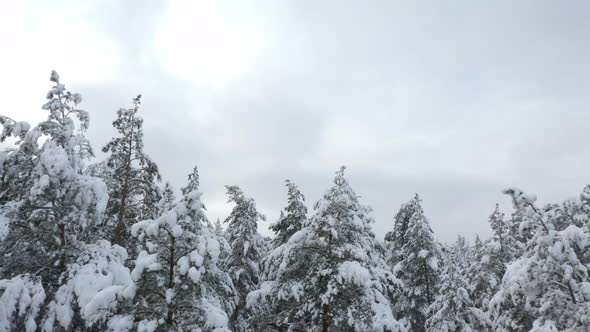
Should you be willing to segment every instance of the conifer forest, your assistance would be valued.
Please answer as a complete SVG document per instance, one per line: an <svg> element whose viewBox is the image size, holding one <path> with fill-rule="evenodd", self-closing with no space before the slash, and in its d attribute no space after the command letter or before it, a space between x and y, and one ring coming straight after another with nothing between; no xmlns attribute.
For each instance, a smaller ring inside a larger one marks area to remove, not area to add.
<svg viewBox="0 0 590 332"><path fill-rule="evenodd" d="M199 168L187 169L185 185L177 191L161 176L157 161L144 152L143 130L142 95L138 95L112 114L116 135L99 147L84 136L94 114L85 110L81 94L71 91L56 71L52 71L45 103L39 107L46 120L33 124L0 115L2 148L0 155L0 331L150 331L262 331L302 331L449 332L492 331L577 332L590 331L590 186L582 186L578 198L540 206L534 195L517 188L505 188L505 198L512 203L511 213L503 213L495 202L490 202L487 223L492 236L471 241L459 235L452 244L440 242L432 229L419 193L392 212L389 231L381 242L374 233L372 210L355 191L344 166L325 176L334 178L319 201L307 202L304 190L291 180L285 180L284 206L277 220L272 220L272 238L260 235L257 224L265 218L252 197L235 184L224 186L232 209L225 219L212 222L202 201ZM96 161L93 149L101 149L107 158Z"/></svg>

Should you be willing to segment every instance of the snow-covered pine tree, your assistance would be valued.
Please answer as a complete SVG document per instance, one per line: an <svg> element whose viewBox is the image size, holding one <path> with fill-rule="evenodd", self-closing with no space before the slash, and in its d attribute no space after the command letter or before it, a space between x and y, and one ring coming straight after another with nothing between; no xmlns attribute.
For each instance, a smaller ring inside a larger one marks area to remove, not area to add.
<svg viewBox="0 0 590 332"><path fill-rule="evenodd" d="M504 219L504 214L500 212L498 204L488 219L493 232L493 237L482 242L477 236L475 245L473 248L473 260L467 271L468 284L467 289L475 307L485 312L488 312L488 305L491 298L497 291L499 287L507 265L512 259L516 252L512 237L509 232L509 228Z"/></svg>
<svg viewBox="0 0 590 332"><path fill-rule="evenodd" d="M291 236L303 228L307 220L307 208L304 204L304 197L297 185L286 179L287 193L287 205L281 213L278 221L271 225L269 228L275 232L275 237L272 241L272 248L268 255L263 258L261 262L262 271L261 272L264 280L275 280L280 266L289 254L289 246L287 242Z"/></svg>
<svg viewBox="0 0 590 332"><path fill-rule="evenodd" d="M235 310L230 319L230 328L235 332L242 332L248 330L249 320L249 311L246 307L246 297L248 293L256 289L260 278L259 263L266 250L264 245L262 236L257 232L257 226L258 220L263 220L266 218L257 211L254 199L246 197L242 191L238 186L233 185L231 186L226 186L227 194L229 197L228 202L232 202L236 204L225 221L228 225L226 232L226 239L229 241L230 251L224 261L223 267L230 275L237 292L239 299Z"/></svg>
<svg viewBox="0 0 590 332"><path fill-rule="evenodd" d="M385 236L385 241L387 253L387 260L390 266L395 266L401 259L401 250L407 241L405 235L409 225L410 220L416 210L420 205L420 199L417 193L409 202L402 205L394 218L394 227L392 231L388 232Z"/></svg>
<svg viewBox="0 0 590 332"><path fill-rule="evenodd" d="M47 265L65 266L62 250L87 226L98 221L104 208L106 193L104 183L98 179L81 175L84 157L93 153L83 135L84 130L88 127L88 114L76 106L81 100L80 94L71 94L60 81L57 73L52 72L51 79L55 84L47 96L48 101L42 108L49 111L49 118L27 132L17 144L31 150L26 160L21 160L30 173L24 174L30 186L18 189L21 193L14 198L23 197L19 200L8 202L2 209L5 216L11 219L10 232L4 243L6 252L13 252L15 248L10 245L18 245L20 255L15 255L2 261L3 270L12 273L25 273L35 271ZM39 147L41 136L48 136L47 140ZM76 121L80 124L79 132L75 132ZM19 246L29 243L30 248L24 248ZM21 161L13 166L18 169Z"/></svg>
<svg viewBox="0 0 590 332"><path fill-rule="evenodd" d="M214 229L217 235L220 236L224 236L224 231L222 227L221 222L219 218L218 217L214 225Z"/></svg>
<svg viewBox="0 0 590 332"><path fill-rule="evenodd" d="M499 210L499 206L500 205L496 204L495 208L489 218L489 224L493 232L493 238L495 242L499 245L502 251L508 250L504 248L509 244L506 243L508 239L510 230L508 227L508 225L504 219L504 214Z"/></svg>
<svg viewBox="0 0 590 332"><path fill-rule="evenodd" d="M519 229L528 231L530 235L524 254L509 265L503 278L501 287L490 302L490 308L494 317L495 330L511 331L588 331L590 327L590 280L588 272L590 240L588 225L576 226L573 219L565 229L555 226L564 224L555 222L556 215L552 205L540 210L535 204L535 195L528 195L515 187L503 191L511 196L518 215L523 217Z"/></svg>
<svg viewBox="0 0 590 332"><path fill-rule="evenodd" d="M463 236L459 234L456 240L451 249L454 254L455 252L455 260L458 265L459 272L464 275L469 266L470 266L473 259L473 251L467 239Z"/></svg>
<svg viewBox="0 0 590 332"><path fill-rule="evenodd" d="M475 235L474 244L472 249L473 253L474 258L475 257L475 253L478 251L477 248L481 248L483 245L483 243L478 233Z"/></svg>
<svg viewBox="0 0 590 332"><path fill-rule="evenodd" d="M161 216L171 209L172 209L176 202L176 198L174 192L174 190L170 182L166 181L164 187L161 192L161 198L157 206L157 217Z"/></svg>
<svg viewBox="0 0 590 332"><path fill-rule="evenodd" d="M117 117L112 126L118 131L119 136L113 138L108 144L103 147L102 151L108 153L107 164L111 171L112 178L106 179L110 196L107 211L108 216L115 220L109 220L116 223L114 231L113 240L115 244L125 245L129 230L131 225L139 220L155 218L157 213L156 208L157 203L160 199L159 189L155 182L161 180L157 165L152 161L144 151L143 138L143 119L137 115L141 101L141 94L133 99L134 106L126 109L122 108L117 111Z"/></svg>
<svg viewBox="0 0 590 332"><path fill-rule="evenodd" d="M467 285L467 281L464 276L465 260L465 238L459 237L457 242L451 247L449 253L444 257L443 266L440 283L440 294L428 309L428 317L425 326L427 332L452 331L476 331L480 332L491 331L491 323L487 315L481 310L475 307L472 302L466 289Z"/></svg>
<svg viewBox="0 0 590 332"><path fill-rule="evenodd" d="M503 250L511 261L523 255L526 248L526 244L532 236L532 230L529 228L520 228L524 225L530 225L524 221L528 218L523 214L524 210L514 205L510 218L504 220L507 229L506 236L507 238L503 240L503 245L508 245Z"/></svg>
<svg viewBox="0 0 590 332"><path fill-rule="evenodd" d="M0 204L4 204L11 201L16 201L22 199L24 195L28 195L27 189L32 186L32 177L33 169L35 164L34 160L38 150L37 140L29 134L30 126L27 122L21 121L17 121L5 116L0 116L0 123L4 127L0 138L0 142L3 142L12 135L16 141L17 148L4 148L0 153Z"/></svg>
<svg viewBox="0 0 590 332"><path fill-rule="evenodd" d="M428 221L423 212L420 198L415 195L413 208L404 237L405 243L400 251L400 260L394 268L395 275L402 281L404 286L400 300L396 307L399 317L403 317L411 331L423 331L428 307L432 304L437 294L440 268L439 264L440 250Z"/></svg>
<svg viewBox="0 0 590 332"><path fill-rule="evenodd" d="M198 190L200 183L198 168L195 164L192 171L188 176L188 181L186 186L180 189L183 195L188 193L192 191Z"/></svg>
<svg viewBox="0 0 590 332"><path fill-rule="evenodd" d="M201 194L197 190L199 185L195 185L193 191L185 191L181 200L155 220L145 220L132 225L132 235L138 238L143 247L136 260L132 275L133 280L138 283L138 294L135 298L133 308L136 318L138 330L161 331L184 331L200 329L202 331L228 331L229 318L236 304L235 291L230 276L219 268L220 262L221 246L220 239L209 225L204 214L204 206L200 199Z"/></svg>
<svg viewBox="0 0 590 332"><path fill-rule="evenodd" d="M0 243L0 289L0 326L3 330L50 331L75 328L100 329L110 323L114 316L118 300L132 295L133 289L128 269L122 265L127 256L124 250L105 241L89 244L80 241L92 226L100 222L108 200L106 185L99 179L82 173L84 159L92 155L90 144L83 135L89 123L88 114L77 107L81 100L81 95L67 91L54 70L51 75L51 81L55 84L47 95L47 101L42 107L49 112L49 118L26 132L12 130L12 134L19 133L18 149L20 153L11 166L20 170L13 173L28 179L22 181L21 193L2 206L2 219L10 221L6 237Z"/></svg>
<svg viewBox="0 0 590 332"><path fill-rule="evenodd" d="M488 312L488 304L492 296L495 294L499 287L505 266L500 257L500 248L495 241L489 239L485 241L481 241L477 235L473 249L473 258L466 272L466 276L468 284L466 288L475 307L485 312Z"/></svg>
<svg viewBox="0 0 590 332"><path fill-rule="evenodd" d="M286 180L287 192L287 205L281 213L277 222L270 226L275 233L275 237L271 242L270 252L261 259L261 282L258 290L254 291L249 294L249 305L253 310L253 319L250 326L258 331L272 331L276 330L275 319L274 315L283 310L280 306L259 297L264 291L276 288L276 279L280 269L285 267L283 263L288 260L291 246L288 242L289 238L304 227L307 219L307 209L304 203L304 196L293 182Z"/></svg>
<svg viewBox="0 0 590 332"><path fill-rule="evenodd" d="M270 229L276 234L272 242L274 248L275 248L287 242L290 237L302 228L307 218L307 208L305 205L305 199L296 184L286 179L287 193L287 207L281 213L279 220L270 226Z"/></svg>
<svg viewBox="0 0 590 332"><path fill-rule="evenodd" d="M505 220L504 213L500 212L498 203L489 218L489 224L493 232L493 238L492 236L493 245L498 247L495 251L495 258L501 261L505 265L506 265L517 257L521 255L524 248L524 244L519 239L521 235L515 234L521 232L518 230L519 226L512 223L519 214L520 213L513 213L513 219L509 220ZM505 269L498 271L498 275L500 278L503 276Z"/></svg>
<svg viewBox="0 0 590 332"><path fill-rule="evenodd" d="M227 256L230 250L230 247L228 242L225 236L225 233L220 220L218 217L215 223L212 227L219 240L221 244L221 251L220 260L223 262Z"/></svg>
<svg viewBox="0 0 590 332"><path fill-rule="evenodd" d="M379 253L374 235L371 229L372 219L369 208L360 204L359 197L352 189L344 176L344 166L336 174L334 184L314 206L315 213L305 224L303 228L292 236L282 247L290 254L282 256L286 260L281 263L274 283L266 283L257 291L250 294L248 301L250 306L270 306L273 310L273 329L281 331L402 331L403 327L393 318L391 307L386 294L398 285L397 281L389 271L383 257Z"/></svg>

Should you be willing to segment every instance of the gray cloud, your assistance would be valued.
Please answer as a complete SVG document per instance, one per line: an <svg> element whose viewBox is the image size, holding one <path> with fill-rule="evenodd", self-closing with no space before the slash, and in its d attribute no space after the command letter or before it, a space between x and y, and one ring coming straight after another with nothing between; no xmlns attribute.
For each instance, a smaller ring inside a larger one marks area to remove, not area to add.
<svg viewBox="0 0 590 332"><path fill-rule="evenodd" d="M586 143L590 80L588 2L500 1L486 4L467 1L444 3L435 1L415 2L375 1L363 4L351 1L277 3L260 1L221 5L221 11L237 25L258 24L267 37L250 71L221 90L214 90L202 81L176 77L161 65L154 42L167 2L101 2L80 8L58 3L29 5L35 12L51 6L76 11L119 46L120 60L116 77L104 82L89 81L71 88L83 93L93 120L89 134L97 150L113 135L110 124L118 107L129 105L134 94L144 93L145 147L161 167L163 175L179 189L194 164L200 165L203 187L211 218L224 218L230 208L225 202L223 184L240 184L273 222L285 202L284 178L296 180L312 205L330 184L333 173L342 164L349 165L349 178L365 203L373 206L378 236L391 229L393 215L416 191L422 195L426 212L441 240L450 241L458 234L489 234L487 219L497 201L507 210L510 202L499 193L506 186L517 185L538 194L543 202L559 200L576 195L590 179L585 167L590 161L590 151ZM195 47L188 39L183 47Z"/></svg>

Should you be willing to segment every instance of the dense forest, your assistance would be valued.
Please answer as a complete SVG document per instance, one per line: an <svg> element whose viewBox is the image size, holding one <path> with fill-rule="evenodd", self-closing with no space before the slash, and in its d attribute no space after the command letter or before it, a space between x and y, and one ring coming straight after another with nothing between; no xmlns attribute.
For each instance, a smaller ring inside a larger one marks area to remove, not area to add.
<svg viewBox="0 0 590 332"><path fill-rule="evenodd" d="M275 237L269 238L259 235L256 224L264 218L253 200L236 185L226 186L228 200L234 207L223 223L209 221L199 188L199 173L196 166L188 172L186 185L177 192L161 178L157 163L144 152L140 95L133 99L130 107L117 110L113 124L117 134L102 149L107 158L94 164L93 147L84 134L90 123L89 113L81 109L82 95L68 91L56 72L51 73L52 86L42 107L48 118L34 126L1 115L3 149L0 153L0 332L9 331L432 331L590 331L590 219L590 186L584 187L578 199L540 206L534 196L512 187L503 191L514 205L510 215L506 215L491 201L488 222L493 235L485 239L477 237L472 244L460 235L452 245L438 242L417 193L392 216L391 230L382 242L375 238L371 209L361 201L346 177L344 166L335 172L333 183L320 200L308 206L298 185L286 180L285 208L271 227Z"/></svg>

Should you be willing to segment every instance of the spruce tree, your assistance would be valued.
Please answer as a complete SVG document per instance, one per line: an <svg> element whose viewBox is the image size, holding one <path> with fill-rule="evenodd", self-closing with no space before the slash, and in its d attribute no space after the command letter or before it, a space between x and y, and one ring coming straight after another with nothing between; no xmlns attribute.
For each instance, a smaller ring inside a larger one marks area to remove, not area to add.
<svg viewBox="0 0 590 332"><path fill-rule="evenodd" d="M432 304L437 294L440 268L439 263L440 252L439 246L435 240L433 232L421 206L421 201L417 195L414 199L413 212L408 223L404 238L405 243L400 251L400 260L394 268L395 275L403 282L404 286L397 311L405 320L411 331L423 331L428 307Z"/></svg>
<svg viewBox="0 0 590 332"><path fill-rule="evenodd" d="M388 263L392 266L396 265L402 258L401 255L401 250L407 240L405 235L409 225L411 217L412 217L415 211L420 205L420 199L417 193L409 202L402 205L394 218L394 227L392 231L388 232L385 236L385 242L387 249L387 257Z"/></svg>
<svg viewBox="0 0 590 332"><path fill-rule="evenodd" d="M0 327L5 330L45 331L79 329L104 329L115 316L118 301L133 296L133 287L128 270L123 264L127 256L125 250L106 241L84 242L88 235L101 221L108 199L106 186L99 178L83 174L85 160L92 155L92 149L83 134L89 124L88 113L78 108L82 96L67 91L56 72L52 72L50 80L55 83L47 95L47 101L42 107L49 112L47 119L24 133L22 124L19 131L12 129L12 134L18 133L18 151L12 165L18 171L5 173L8 177L18 173L23 177L19 194L10 196L11 200L2 206L2 220L9 219L8 232L0 244L0 309Z"/></svg>
<svg viewBox="0 0 590 332"><path fill-rule="evenodd" d="M166 181L165 185L161 192L161 198L157 206L157 215L158 217L164 214L171 209L172 209L176 202L176 198L174 192L174 190L170 182Z"/></svg>
<svg viewBox="0 0 590 332"><path fill-rule="evenodd" d="M217 235L222 237L224 236L224 232L222 227L220 219L218 218L215 223L214 225L214 229Z"/></svg>
<svg viewBox="0 0 590 332"><path fill-rule="evenodd" d="M445 257L443 264L444 268L441 269L440 294L428 309L428 316L425 326L426 332L453 331L491 331L491 323L487 315L481 310L475 307L469 296L467 289L468 282L465 278L464 264L465 246L464 238L460 237L453 247L451 247L449 252Z"/></svg>
<svg viewBox="0 0 590 332"><path fill-rule="evenodd" d="M108 153L107 164L111 171L112 178L107 179L110 197L107 212L116 224L113 237L113 242L120 245L126 245L126 241L130 227L134 223L142 219L155 218L157 213L156 206L160 198L159 190L156 184L160 179L159 171L157 166L144 151L143 138L143 119L137 114L141 103L141 94L133 99L134 106L126 109L122 108L117 111L117 119L113 122L113 126L120 135L113 138L101 151Z"/></svg>
<svg viewBox="0 0 590 332"><path fill-rule="evenodd" d="M247 331L250 312L246 307L246 298L249 292L255 290L259 282L259 264L260 260L264 254L265 249L262 237L257 231L257 226L258 220L263 220L266 218L257 211L254 199L246 197L242 191L238 186L233 185L231 186L226 186L229 201L235 204L230 214L225 221L228 225L226 232L226 237L229 243L230 251L224 261L224 270L230 274L238 296L238 300L236 308L230 318L230 327L233 331L238 332Z"/></svg>
<svg viewBox="0 0 590 332"><path fill-rule="evenodd" d="M57 73L52 72L51 79L55 84L46 96L48 100L42 107L49 112L48 119L30 130L18 144L23 144L32 149L29 160L23 160L26 168L33 165L28 175L29 187L20 188L21 193L13 197L22 199L5 204L3 211L7 217L11 219L10 232L5 242L7 252L11 252L10 245L23 244L28 245L19 249L19 255L4 260L5 256L1 258L3 270L18 274L39 270L48 286L59 284L56 280L67 263L68 256L67 252L71 245L75 245L75 241L80 233L85 231L88 226L99 222L106 203L106 189L103 182L95 178L82 175L83 159L93 153L83 133L88 127L88 113L76 107L81 100L80 94L68 92L59 80ZM43 143L39 140L43 134L49 138ZM80 125L78 133L75 126L76 121Z"/></svg>
<svg viewBox="0 0 590 332"><path fill-rule="evenodd" d="M5 116L0 116L0 123L4 127L0 138L1 143L11 136L15 139L17 147L6 147L0 153L0 204L3 205L11 201L18 201L28 194L25 189L32 187L32 176L35 163L35 159L38 154L38 147L36 135L37 131L30 131L31 125L24 121L17 121Z"/></svg>
<svg viewBox="0 0 590 332"><path fill-rule="evenodd" d="M588 271L590 240L590 234L587 224L579 228L571 219L570 225L563 229L555 226L564 225L560 222L556 222L556 217L560 217L560 212L554 210L554 206L548 206L542 210L535 205L536 196L528 195L515 187L503 191L511 196L518 215L523 216L519 229L528 231L530 235L524 254L509 265L503 278L502 284L490 303L494 319L495 328L507 331L587 331L590 326L590 305L588 289L590 282Z"/></svg>
<svg viewBox="0 0 590 332"><path fill-rule="evenodd" d="M303 227L307 217L307 208L305 205L305 199L296 184L286 179L287 193L287 207L282 211L279 220L269 227L276 234L272 242L275 248L287 242L289 238Z"/></svg>
<svg viewBox="0 0 590 332"><path fill-rule="evenodd" d="M261 282L258 287L259 289L249 294L249 304L253 309L254 318L251 322L252 327L259 331L271 331L277 328L274 315L278 314L283 308L267 302L256 302L260 294L266 290L276 287L277 280L276 279L282 266L288 259L291 246L288 242L291 236L303 228L307 220L307 209L304 204L304 197L295 184L286 179L287 193L287 206L281 211L280 216L277 222L270 226L275 233L275 237L272 241L270 251L261 261Z"/></svg>
<svg viewBox="0 0 590 332"><path fill-rule="evenodd" d="M220 269L221 242L208 223L204 214L204 206L200 200L201 194L196 190L199 186L194 186L194 191L185 191L181 200L155 220L147 220L136 223L132 228L132 235L142 243L142 250L135 261L132 278L138 285L138 292L131 310L135 313L138 329L153 327L160 331L182 331L199 329L203 331L224 331L228 329L229 318L235 306L235 298L233 285L230 276Z"/></svg>
<svg viewBox="0 0 590 332"><path fill-rule="evenodd" d="M192 191L198 190L200 183L198 168L196 165L193 168L192 172L188 175L188 179L187 184L185 187L181 188L181 191L183 195L188 193Z"/></svg>
<svg viewBox="0 0 590 332"><path fill-rule="evenodd" d="M474 259L467 271L468 285L468 291L475 307L485 312L488 312L488 304L492 297L498 290L507 265L515 254L514 243L507 224L504 219L504 214L500 212L498 204L488 219L493 232L493 237L482 242L477 236L474 248Z"/></svg>
<svg viewBox="0 0 590 332"><path fill-rule="evenodd" d="M275 280L280 265L289 253L288 249L289 247L287 243L291 236L303 228L307 220L307 208L304 204L304 196L293 182L286 180L287 192L287 205L281 213L277 222L269 228L275 232L275 237L272 241L272 248L268 255L267 254L261 262L263 279L266 280Z"/></svg>
<svg viewBox="0 0 590 332"><path fill-rule="evenodd" d="M398 331L403 329L392 316L391 306L387 298L387 293L394 290L398 283L388 269L383 258L377 249L378 245L371 228L373 222L369 208L360 204L358 195L353 191L344 176L344 166L336 174L334 184L314 206L314 215L305 223L303 228L289 239L283 249L288 252L276 273L276 282L265 284L257 291L250 294L248 301L252 307L267 305L273 309L272 328L281 331L296 331L300 330L321 331L383 331Z"/></svg>
<svg viewBox="0 0 590 332"><path fill-rule="evenodd" d="M489 218L489 224L493 232L492 240L497 249L495 254L497 259L506 265L520 255L525 245L521 242L520 229L519 231L520 224L514 224L513 222L520 217L517 218L521 212L514 212L511 220L505 220L504 213L500 212L498 203ZM497 275L501 278L505 269L500 270Z"/></svg>
<svg viewBox="0 0 590 332"><path fill-rule="evenodd" d="M478 235L473 248L473 258L466 272L467 282L468 283L466 288L475 307L485 312L488 312L488 304L491 298L496 292L501 282L505 267L500 255L500 247L492 240L481 241Z"/></svg>

